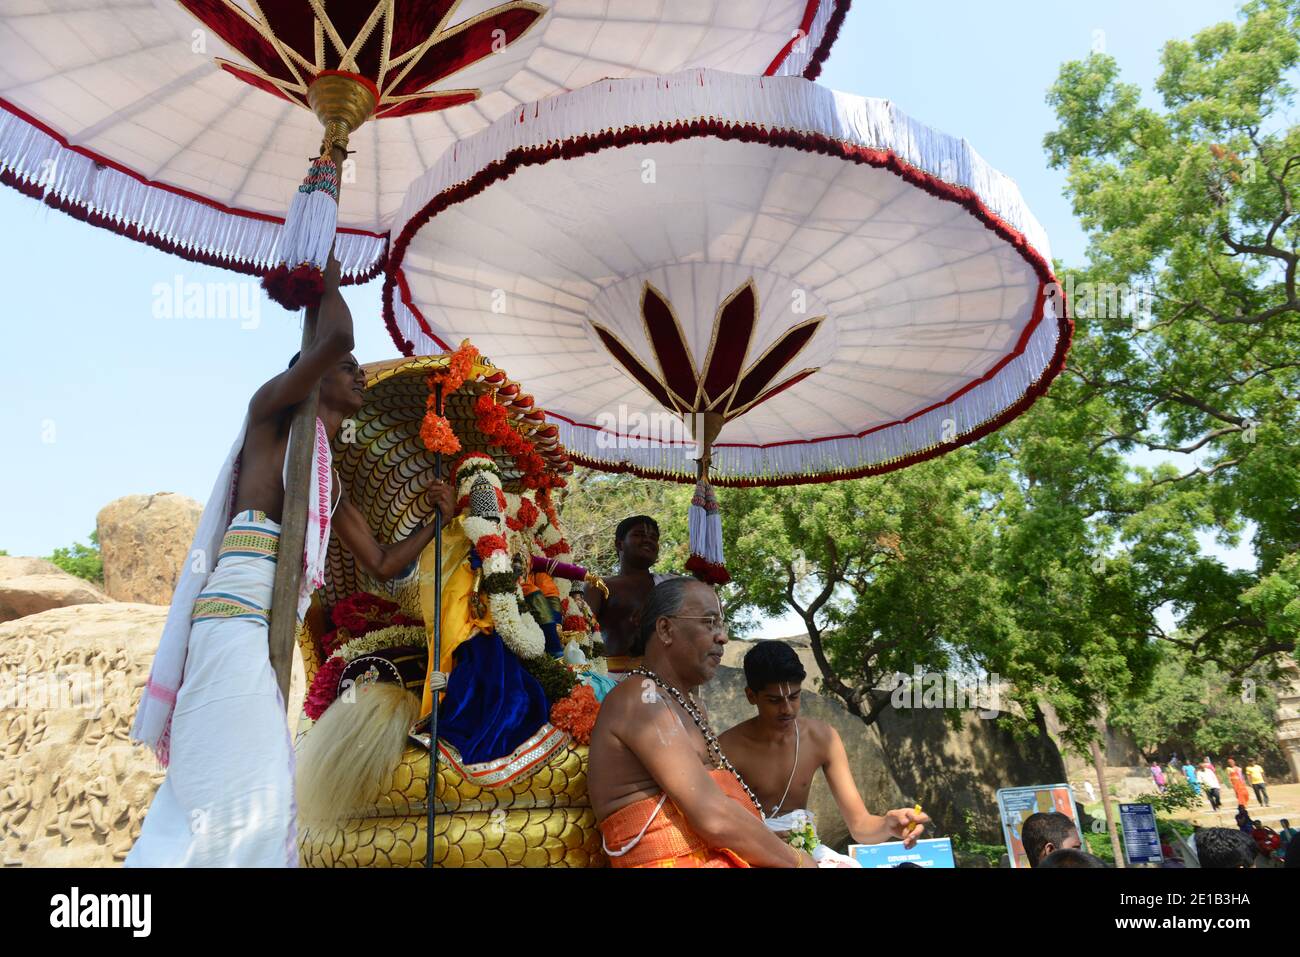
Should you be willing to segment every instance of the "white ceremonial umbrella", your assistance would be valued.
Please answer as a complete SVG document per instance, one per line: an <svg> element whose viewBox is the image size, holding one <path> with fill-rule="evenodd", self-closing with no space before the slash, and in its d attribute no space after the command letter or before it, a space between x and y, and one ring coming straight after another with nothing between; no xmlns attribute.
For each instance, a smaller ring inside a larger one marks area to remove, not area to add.
<svg viewBox="0 0 1300 957"><path fill-rule="evenodd" d="M598 468L688 482L707 474L715 484L789 484L861 476L903 467L979 438L1027 409L1062 367L1072 332L1053 276L1047 239L1013 182L988 166L966 142L920 125L889 102L838 93L797 77L769 78L694 69L665 77L604 81L518 109L446 153L409 191L395 222L384 312L395 341L406 354L438 351L465 337L527 384L575 461ZM708 512L712 495L705 485L696 497Z"/></svg>

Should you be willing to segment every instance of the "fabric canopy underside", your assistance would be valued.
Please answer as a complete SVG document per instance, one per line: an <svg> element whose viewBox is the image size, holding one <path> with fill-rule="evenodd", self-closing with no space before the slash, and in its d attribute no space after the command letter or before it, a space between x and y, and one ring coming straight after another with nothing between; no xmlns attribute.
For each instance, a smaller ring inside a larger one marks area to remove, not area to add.
<svg viewBox="0 0 1300 957"><path fill-rule="evenodd" d="M174 1L55 0L34 11L23 4L0 5L0 180L75 216L191 259L254 274L272 265L284 213L321 138L321 125L309 111L224 72L213 59L248 62ZM478 100L442 111L372 120L351 136L356 176L345 176L339 219L339 256L346 277L354 281L377 273L386 250L386 233L408 184L456 141L525 103L610 76L653 75L697 64L745 72L816 74L848 6L848 0L700 0L682 6L645 2L593 5L582 0L548 0L543 16L520 39L435 83L439 88L480 90ZM499 0L467 0L454 8L452 27L500 6Z"/></svg>
<svg viewBox="0 0 1300 957"><path fill-rule="evenodd" d="M1013 182L990 168L964 141L923 127L886 102L837 93L796 78L760 78L692 70L672 77L605 82L524 108L463 143L412 186L398 218L385 304L390 330L403 351L431 352L469 335L482 352L526 381L577 462L658 477L693 480L692 444L680 420L611 351L611 340L652 373L673 380L662 345L652 348L650 296L666 300L685 341L676 358L702 372L707 357L724 354L735 319L722 320L722 305L748 284L757 310L743 365L787 347L792 329L816 329L768 384L787 387L725 422L713 450L715 481L725 484L807 481L890 470L972 440L1026 409L1060 368L1071 333L1053 283L1047 239Z"/></svg>

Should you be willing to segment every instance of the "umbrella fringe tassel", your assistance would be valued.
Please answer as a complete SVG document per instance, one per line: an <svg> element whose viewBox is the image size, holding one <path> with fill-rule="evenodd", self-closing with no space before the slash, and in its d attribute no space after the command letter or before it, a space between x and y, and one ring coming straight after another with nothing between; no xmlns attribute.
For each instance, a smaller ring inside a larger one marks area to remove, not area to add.
<svg viewBox="0 0 1300 957"><path fill-rule="evenodd" d="M329 155L314 160L306 178L295 194L287 215L277 254L280 263L266 274L262 284L269 297L287 309L294 310L318 305L323 292L323 272L328 260L337 227L338 213L338 168Z"/></svg>
<svg viewBox="0 0 1300 957"><path fill-rule="evenodd" d="M704 479L697 481L688 514L690 555L685 569L709 584L720 585L732 580L724 562L721 518L715 492L711 484Z"/></svg>

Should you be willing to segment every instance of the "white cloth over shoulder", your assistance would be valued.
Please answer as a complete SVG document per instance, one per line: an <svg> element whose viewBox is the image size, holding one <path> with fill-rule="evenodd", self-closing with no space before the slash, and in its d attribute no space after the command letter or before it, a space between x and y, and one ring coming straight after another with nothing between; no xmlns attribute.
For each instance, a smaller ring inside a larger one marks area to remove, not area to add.
<svg viewBox="0 0 1300 957"><path fill-rule="evenodd" d="M764 823L772 832L785 833L800 829L810 822L815 827L815 816L811 810L799 809L777 817L764 817ZM861 864L852 858L837 852L824 843L820 843L810 853L820 868L860 868Z"/></svg>
<svg viewBox="0 0 1300 957"><path fill-rule="evenodd" d="M164 767L170 763L172 718L184 677L191 638L191 617L195 602L211 576L223 538L233 514L241 454L249 423L245 419L214 485L174 591L161 639L131 732L132 739L150 745ZM312 592L324 582L324 570L330 529L332 468L331 450L323 423L317 418L309 502L308 525L304 554L304 568L297 611L300 619L309 605Z"/></svg>

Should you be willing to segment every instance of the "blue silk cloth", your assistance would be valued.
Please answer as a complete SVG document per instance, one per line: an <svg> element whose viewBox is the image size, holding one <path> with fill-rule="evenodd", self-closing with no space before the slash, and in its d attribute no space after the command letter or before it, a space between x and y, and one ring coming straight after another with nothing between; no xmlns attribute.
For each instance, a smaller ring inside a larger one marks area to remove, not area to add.
<svg viewBox="0 0 1300 957"><path fill-rule="evenodd" d="M439 711L437 735L457 748L465 763L477 764L509 755L541 727L549 719L549 706L541 686L494 631L478 634L455 651L455 666L449 676L447 689Z"/></svg>

